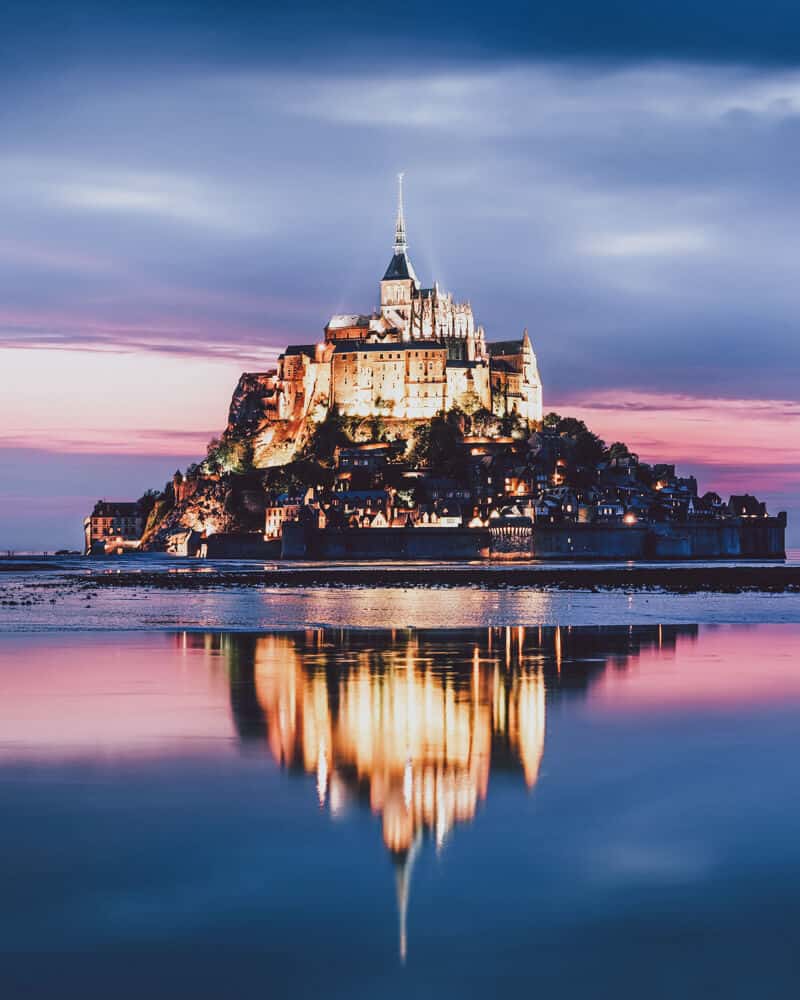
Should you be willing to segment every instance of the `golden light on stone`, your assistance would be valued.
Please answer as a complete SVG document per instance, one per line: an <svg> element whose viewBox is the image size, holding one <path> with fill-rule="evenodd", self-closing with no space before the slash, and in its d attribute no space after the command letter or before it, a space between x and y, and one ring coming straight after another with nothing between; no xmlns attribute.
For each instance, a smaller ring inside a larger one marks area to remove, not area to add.
<svg viewBox="0 0 800 1000"><path fill-rule="evenodd" d="M515 416L529 422L542 420L542 384L536 357L527 329L512 339L488 343L483 327L476 323L470 302L458 302L435 282L431 288L422 287L409 258L405 222L400 204L392 257L380 284L380 308L373 313L334 314L325 326L325 340L305 346L290 345L279 357L277 369L263 373L246 373L239 382L243 392L258 389L264 401L264 425L260 432L259 465L279 465L291 460L302 436L300 430L305 420L321 421L333 406L344 416L404 421L431 419L441 411L459 407L470 413L483 408L499 418Z"/></svg>

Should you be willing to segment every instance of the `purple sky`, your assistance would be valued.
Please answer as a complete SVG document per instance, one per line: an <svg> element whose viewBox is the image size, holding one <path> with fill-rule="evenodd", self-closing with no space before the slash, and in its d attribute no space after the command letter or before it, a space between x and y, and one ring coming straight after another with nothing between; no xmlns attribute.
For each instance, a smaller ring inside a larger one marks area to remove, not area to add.
<svg viewBox="0 0 800 1000"><path fill-rule="evenodd" d="M800 56L792 50L791 5L709 4L702 24L692 24L692 5L655 3L643 21L635 4L616 3L617 29L592 21L592 5L572 4L582 18L529 12L527 4L502 4L495 23L481 8L424 7L427 33L357 4L336 16L316 5L278 15L243 3L229 7L141 4L135 18L89 2L70 9L28 2L0 15L0 445L0 549L80 545L80 519L97 497L135 497L203 453L205 440L224 426L227 404L239 371L267 369L284 343L316 339L331 312L371 309L392 244L395 171L405 169L410 250L419 274L470 300L490 339L506 339L529 327L544 377L546 407L580 413L608 439L626 439L648 460L674 460L720 492L753 490L800 521L800 283L795 279L800 146Z"/></svg>

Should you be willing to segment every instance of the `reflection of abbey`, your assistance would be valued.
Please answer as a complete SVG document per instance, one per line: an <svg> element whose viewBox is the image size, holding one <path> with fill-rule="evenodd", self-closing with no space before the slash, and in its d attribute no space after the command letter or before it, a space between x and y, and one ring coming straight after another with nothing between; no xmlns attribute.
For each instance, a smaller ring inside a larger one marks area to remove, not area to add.
<svg viewBox="0 0 800 1000"><path fill-rule="evenodd" d="M297 420L309 416L319 419L333 406L347 416L381 415L401 419L426 419L457 405L470 412L483 407L501 417L516 413L528 420L542 419L542 389L535 356L526 330L519 339L486 344L483 327L476 327L470 303L457 303L436 285L422 288L407 252L401 181L393 256L380 283L380 310L370 314L333 315L326 326L324 343L292 346L280 356L278 369L261 377L267 418L277 421Z"/></svg>
<svg viewBox="0 0 800 1000"><path fill-rule="evenodd" d="M296 632L206 634L184 633L175 638L182 648L204 649L213 659L220 653L226 656L232 718L242 742L267 744L275 760L295 776L306 775L315 786L319 803L340 818L353 806L366 807L381 818L382 836L394 864L400 931L400 955L405 958L410 881L415 860L426 838L442 849L458 826L472 822L487 797L491 773L518 774L529 791L537 785L544 756L548 703L566 697L583 697L613 664L615 674L647 650L673 659L677 642L695 640L699 626L636 626L575 628L554 626L416 630L326 629L315 627ZM417 598L409 597L405 608L410 612Z"/></svg>

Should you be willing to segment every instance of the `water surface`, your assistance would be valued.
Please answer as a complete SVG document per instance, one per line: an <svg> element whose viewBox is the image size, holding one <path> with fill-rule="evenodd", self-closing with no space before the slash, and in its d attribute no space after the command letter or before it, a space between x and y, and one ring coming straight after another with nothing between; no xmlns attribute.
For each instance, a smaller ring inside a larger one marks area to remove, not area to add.
<svg viewBox="0 0 800 1000"><path fill-rule="evenodd" d="M277 632L81 632L0 635L0 861L0 962L8 996L213 997L256 993L271 997L465 997L520 993L562 997L795 996L800 982L796 954L800 896L800 682L799 625L720 626L658 623L626 626L362 630L318 628Z"/></svg>

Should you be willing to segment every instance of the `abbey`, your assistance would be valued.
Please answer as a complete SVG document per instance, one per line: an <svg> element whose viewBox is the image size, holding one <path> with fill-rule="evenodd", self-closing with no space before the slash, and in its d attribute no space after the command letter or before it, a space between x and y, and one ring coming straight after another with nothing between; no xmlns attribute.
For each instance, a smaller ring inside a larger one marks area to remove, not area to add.
<svg viewBox="0 0 800 1000"><path fill-rule="evenodd" d="M501 417L517 414L530 422L542 419L542 387L535 356L527 330L517 339L487 344L483 327L476 325L470 304L457 302L437 286L422 288L408 254L400 174L393 255L380 283L380 309L372 314L333 315L324 328L324 340L318 344L289 346L279 358L277 371L244 377L258 380L264 415L268 421L296 421L309 417L319 420L334 406L346 416L381 416L398 419L425 419L456 406L472 412L482 407Z"/></svg>

